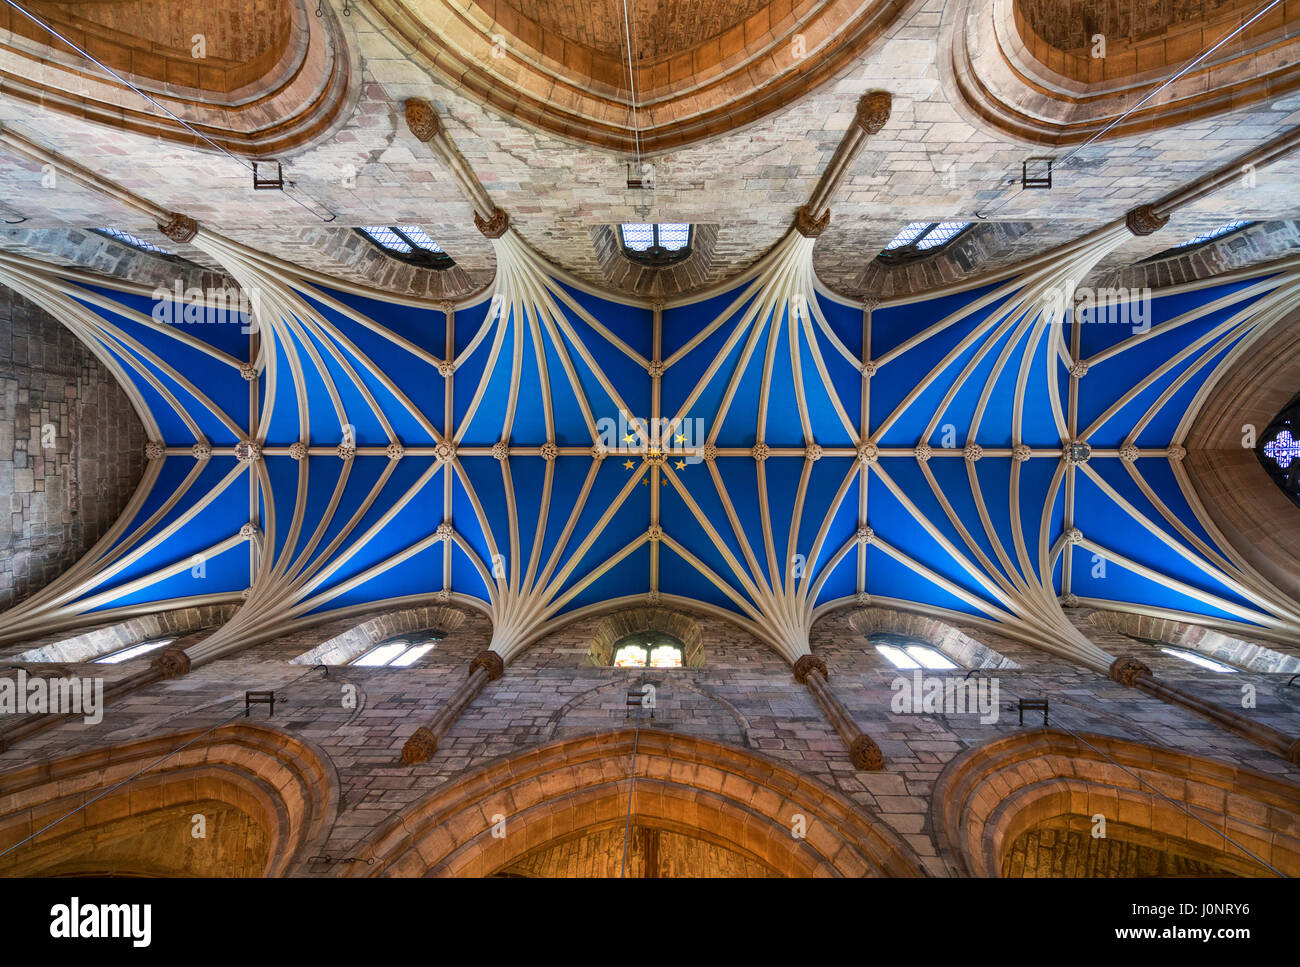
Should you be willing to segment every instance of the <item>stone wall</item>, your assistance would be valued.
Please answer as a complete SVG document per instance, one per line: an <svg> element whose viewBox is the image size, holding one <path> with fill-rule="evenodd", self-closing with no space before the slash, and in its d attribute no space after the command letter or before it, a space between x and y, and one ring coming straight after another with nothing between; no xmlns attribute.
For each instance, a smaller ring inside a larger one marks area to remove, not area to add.
<svg viewBox="0 0 1300 967"><path fill-rule="evenodd" d="M83 344L53 318L8 289L0 288L0 493L8 519L0 552L0 609L9 608L39 590L80 557L114 523L144 474L145 429L112 375Z"/></svg>
<svg viewBox="0 0 1300 967"><path fill-rule="evenodd" d="M1258 771L1295 783L1299 768L1204 719L1017 641L970 625L957 629L962 638L1015 663L1015 667L983 668L976 677L998 681L995 722L973 714L895 713L891 708L901 674L866 643L862 611L849 609L826 616L812 631L813 652L827 663L830 687L884 752L884 771L857 772L842 741L783 659L724 620L696 615L706 662L697 668L643 672L584 664L605 618L598 616L568 624L524 652L489 684L442 739L432 760L404 766L399 755L407 737L450 699L466 678L470 660L491 639L487 618L472 612L412 668L331 667L327 673L289 662L332 638L379 618L380 612L341 618L195 669L183 678L144 687L111 706L97 727L73 721L50 728L0 753L0 771L82 750L216 724L242 712L245 689L276 689L275 716L255 707L252 718L314 745L338 771L339 813L319 853L294 872L325 877L346 873L376 829L430 794L484 766L558 740L643 726L720 743L773 760L848 799L901 836L931 875L950 876L958 870L932 829L934 786L950 762L967 751L1042 725L1040 712L1019 723L1017 698L1049 698L1050 727L1147 743L1181 754L1207 757L1233 773ZM1279 677L1253 672L1218 677L1089 620L1089 611L1071 613L1079 629L1115 654L1136 654L1162 677L1226 706L1240 707L1240 685L1258 686L1258 720L1300 735L1300 713L1276 696ZM647 682L656 686L654 719L643 710L628 712L625 694ZM1155 860L1131 851L1104 861L1145 870ZM1056 850L1040 833L1034 849Z"/></svg>

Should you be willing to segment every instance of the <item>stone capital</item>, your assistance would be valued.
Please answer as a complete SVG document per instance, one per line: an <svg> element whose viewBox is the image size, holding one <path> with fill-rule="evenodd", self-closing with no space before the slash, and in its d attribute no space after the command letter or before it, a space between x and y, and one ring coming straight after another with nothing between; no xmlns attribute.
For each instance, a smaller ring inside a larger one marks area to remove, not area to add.
<svg viewBox="0 0 1300 967"><path fill-rule="evenodd" d="M1113 680L1128 687L1134 687L1140 675L1152 675L1151 669L1138 659L1131 657L1121 657L1114 660L1109 669L1109 677Z"/></svg>
<svg viewBox="0 0 1300 967"><path fill-rule="evenodd" d="M806 205L800 207L796 213L794 228L805 238L818 238L829 225L831 215L829 207L819 217L815 217Z"/></svg>
<svg viewBox="0 0 1300 967"><path fill-rule="evenodd" d="M474 218L475 227L486 237L492 239L502 237L509 228L509 214L500 208L494 208L491 217L485 221L476 211Z"/></svg>
<svg viewBox="0 0 1300 967"><path fill-rule="evenodd" d="M892 104L892 96L888 91L878 90L865 93L858 103L855 116L855 122L862 131L869 135L874 135L882 129L890 117Z"/></svg>
<svg viewBox="0 0 1300 967"><path fill-rule="evenodd" d="M411 735L403 746L401 755L403 763L410 765L425 761L430 758L436 753L438 746L437 736L427 727L421 726Z"/></svg>
<svg viewBox="0 0 1300 967"><path fill-rule="evenodd" d="M869 735L862 733L855 739L850 747L850 757L853 764L857 769L864 771L879 771L883 769L884 765L883 755L877 743Z"/></svg>
<svg viewBox="0 0 1300 967"><path fill-rule="evenodd" d="M421 98L409 98L404 103L405 120L408 128L418 141L427 142L433 139L438 133L440 129L440 124L435 110L430 102Z"/></svg>
<svg viewBox="0 0 1300 967"><path fill-rule="evenodd" d="M470 663L470 675L478 668L483 668L487 673L490 681L495 681L502 676L504 669L504 663L500 655L494 651L487 649L478 653Z"/></svg>
<svg viewBox="0 0 1300 967"><path fill-rule="evenodd" d="M151 666L161 672L163 678L168 680L183 676L190 671L191 663L190 659L183 649L176 647L167 647L152 661Z"/></svg>
<svg viewBox="0 0 1300 967"><path fill-rule="evenodd" d="M811 654L807 654L800 657L796 662L793 669L794 677L798 683L805 684L809 673L815 670L820 673L824 679L828 679L828 673L825 663L819 658Z"/></svg>
<svg viewBox="0 0 1300 967"><path fill-rule="evenodd" d="M166 222L157 224L158 230L165 236L176 243L187 243L194 238L198 230L198 224L195 219L173 211Z"/></svg>
<svg viewBox="0 0 1300 967"><path fill-rule="evenodd" d="M1158 216L1151 205L1143 205L1129 211L1125 218L1126 224L1131 233L1136 236L1147 236L1152 234L1165 226L1168 221L1168 216Z"/></svg>

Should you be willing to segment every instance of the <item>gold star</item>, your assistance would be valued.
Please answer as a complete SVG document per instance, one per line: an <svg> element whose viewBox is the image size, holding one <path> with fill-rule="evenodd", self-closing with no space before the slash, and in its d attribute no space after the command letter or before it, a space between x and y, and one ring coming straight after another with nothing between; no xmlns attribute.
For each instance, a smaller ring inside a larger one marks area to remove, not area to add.
<svg viewBox="0 0 1300 967"><path fill-rule="evenodd" d="M626 469L630 470L634 469L634 463L630 459L626 459L623 465Z"/></svg>
<svg viewBox="0 0 1300 967"><path fill-rule="evenodd" d="M649 481L649 477L643 477L640 481L640 485L647 486Z"/></svg>
<svg viewBox="0 0 1300 967"><path fill-rule="evenodd" d="M680 433L676 435L675 439L677 443L684 443L686 438L684 434Z"/></svg>
<svg viewBox="0 0 1300 967"><path fill-rule="evenodd" d="M626 434L624 437L625 442L630 444L635 442L636 438L635 434Z"/></svg>
<svg viewBox="0 0 1300 967"><path fill-rule="evenodd" d="M661 486L668 486L668 480L666 476L660 478Z"/></svg>
<svg viewBox="0 0 1300 967"><path fill-rule="evenodd" d="M684 470L687 466L684 459L679 459L675 465L676 470Z"/></svg>

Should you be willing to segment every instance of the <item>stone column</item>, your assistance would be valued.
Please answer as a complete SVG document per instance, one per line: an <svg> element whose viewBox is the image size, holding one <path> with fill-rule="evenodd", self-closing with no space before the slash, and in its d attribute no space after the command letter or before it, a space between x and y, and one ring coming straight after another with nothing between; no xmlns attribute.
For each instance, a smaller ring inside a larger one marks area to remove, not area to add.
<svg viewBox="0 0 1300 967"><path fill-rule="evenodd" d="M1134 687L1166 703L1187 709L1211 720L1229 731L1286 759L1293 764L1300 764L1300 738L1289 736L1270 726L1254 721L1240 712L1219 705L1196 696L1179 687L1158 679L1144 663L1132 657L1116 658L1110 667L1108 675L1111 679L1129 687Z"/></svg>
<svg viewBox="0 0 1300 967"><path fill-rule="evenodd" d="M402 750L402 761L407 764L414 764L431 758L438 749L439 741L478 695L486 684L501 677L504 669L502 658L494 651L486 650L479 653L470 664L469 675L448 703L425 725L418 728L405 743Z"/></svg>
<svg viewBox="0 0 1300 967"><path fill-rule="evenodd" d="M184 676L190 669L190 660L184 649L173 645L167 647L154 658L149 667L126 677L104 688L100 709L101 713L109 704L141 688L158 682ZM4 751L23 739L39 733L57 724L82 718L81 712L55 713L46 712L27 714L0 728L0 752ZM52 677L71 677L67 674Z"/></svg>
<svg viewBox="0 0 1300 967"><path fill-rule="evenodd" d="M859 728L849 712L829 688L827 671L824 662L812 655L804 655L794 665L794 675L797 681L807 686L828 720L835 728L849 749L851 760L857 769L867 771L878 771L884 768L883 756L876 742Z"/></svg>

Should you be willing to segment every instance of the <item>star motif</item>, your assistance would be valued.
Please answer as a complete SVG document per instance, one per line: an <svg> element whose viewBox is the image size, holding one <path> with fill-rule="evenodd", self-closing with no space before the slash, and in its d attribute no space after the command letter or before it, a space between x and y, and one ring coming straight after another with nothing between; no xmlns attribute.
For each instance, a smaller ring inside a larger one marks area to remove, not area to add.
<svg viewBox="0 0 1300 967"><path fill-rule="evenodd" d="M684 459L679 459L675 464L675 469L680 470L684 470L687 465Z"/></svg>
<svg viewBox="0 0 1300 967"><path fill-rule="evenodd" d="M678 433L675 437L675 441L680 444L685 442L686 438L684 434Z"/></svg>
<svg viewBox="0 0 1300 967"><path fill-rule="evenodd" d="M634 462L630 459L626 459L623 465L626 469L630 470L634 469Z"/></svg>

